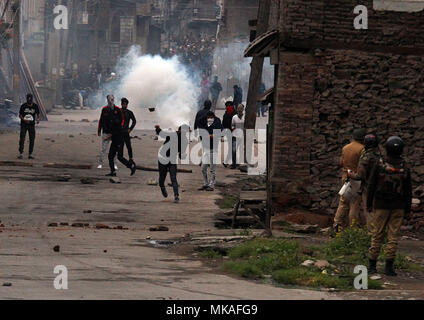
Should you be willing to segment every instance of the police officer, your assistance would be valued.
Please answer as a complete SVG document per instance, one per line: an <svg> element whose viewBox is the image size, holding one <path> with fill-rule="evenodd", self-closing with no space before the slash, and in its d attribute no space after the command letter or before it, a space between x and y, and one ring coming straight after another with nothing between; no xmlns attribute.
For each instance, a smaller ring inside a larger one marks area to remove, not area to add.
<svg viewBox="0 0 424 320"><path fill-rule="evenodd" d="M342 185L346 182L349 170L356 174L360 157L364 149L363 141L366 134L366 129L358 129L353 132L353 141L349 144L343 147L340 162L342 169ZM358 222L359 218L360 204L360 197L356 197L354 200L350 201L341 196L339 202L338 208L335 215L333 228L336 233L341 231L341 228L345 226L345 220L348 213L349 216L349 225L352 225L353 221Z"/></svg>
<svg viewBox="0 0 424 320"><path fill-rule="evenodd" d="M357 174L348 172L348 177L352 179L361 180L361 188L363 207L367 228L371 235L372 229L372 212L367 210L366 200L367 196L367 191L368 189L367 184L372 170L375 165L379 160L381 156L378 147L378 140L375 134L370 134L365 136L364 141L364 146L365 148L360 157L358 167Z"/></svg>
<svg viewBox="0 0 424 320"><path fill-rule="evenodd" d="M387 243L385 253L386 257L385 274L389 276L395 276L397 275L394 269L394 262L400 234L400 230L405 215L409 215L411 210L412 193L411 178L410 170L401 156L404 148L404 142L399 136L392 136L386 142L385 147L387 155L386 159L381 159L374 167L371 174L368 186L367 197L367 208L370 212L374 205L374 226L372 234L371 246L369 250L369 273L377 273L376 264L383 242L387 228Z"/></svg>

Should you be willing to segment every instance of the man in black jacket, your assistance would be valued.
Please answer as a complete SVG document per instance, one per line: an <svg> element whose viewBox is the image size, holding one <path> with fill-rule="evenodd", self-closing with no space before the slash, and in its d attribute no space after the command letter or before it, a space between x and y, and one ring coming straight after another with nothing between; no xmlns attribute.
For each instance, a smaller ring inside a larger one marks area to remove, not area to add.
<svg viewBox="0 0 424 320"><path fill-rule="evenodd" d="M108 157L111 172L106 176L116 176L114 160L117 153L118 155L118 160L128 168L131 170L131 175L134 175L136 168L136 164L133 162L131 163L123 157L123 137L122 133L125 120L121 109L114 105L114 99L113 95L108 95L108 102L113 104L113 107L107 107L103 108L101 116L101 124L105 131L109 132L104 139L107 140L111 140L111 144Z"/></svg>
<svg viewBox="0 0 424 320"><path fill-rule="evenodd" d="M201 129L202 144L203 148L202 165L202 172L204 180L204 184L199 190L214 191L216 176L217 157L219 142L221 138L222 132L222 125L220 119L216 117L214 113L210 111L207 115L206 128ZM208 176L208 168L210 168L210 179ZM209 139L207 138L209 135Z"/></svg>
<svg viewBox="0 0 424 320"><path fill-rule="evenodd" d="M132 149L130 133L132 132L135 127L137 122L133 112L130 110L128 110L128 106L129 102L127 98L122 98L121 101L121 105L124 118L123 136L124 144L126 145L128 152L129 160L132 164L133 160L133 151ZM130 121L132 122L130 127ZM123 144L122 147L124 146Z"/></svg>
<svg viewBox="0 0 424 320"><path fill-rule="evenodd" d="M409 216L411 209L412 196L411 175L410 170L401 156L403 152L404 144L400 137L394 136L388 139L385 145L388 159L379 161L373 168L368 185L367 198L367 210L372 211L374 205L374 211L372 235L371 246L369 250L369 274L377 273L376 264L384 239L387 227L387 243L385 251L386 259L385 274L391 276L397 275L394 269L394 263L400 234L400 230L405 216Z"/></svg>
<svg viewBox="0 0 424 320"><path fill-rule="evenodd" d="M210 100L206 100L204 103L204 109L200 110L196 115L194 126L194 130L207 128L206 127L206 118L208 113L211 109L212 105L212 103Z"/></svg>
<svg viewBox="0 0 424 320"><path fill-rule="evenodd" d="M179 203L180 199L177 178L177 166L178 158L180 159L184 158L184 154L188 146L189 142L187 135L189 127L184 125L179 127L177 132L166 132L161 129L159 125L155 125L156 134L165 139L165 141L158 154L159 184L163 196L167 199L168 195L165 185L165 181L169 170L174 193L174 203Z"/></svg>
<svg viewBox="0 0 424 320"><path fill-rule="evenodd" d="M19 115L20 120L21 118L21 125L19 147L19 154L18 159L23 159L23 155L26 133L28 130L30 143L29 146L29 154L28 159L34 159L32 155L34 149L35 139L35 124L37 121L37 125L40 121L40 113L39 108L37 104L33 103L33 95L29 93L26 98L27 98L27 102L23 104L20 108Z"/></svg>

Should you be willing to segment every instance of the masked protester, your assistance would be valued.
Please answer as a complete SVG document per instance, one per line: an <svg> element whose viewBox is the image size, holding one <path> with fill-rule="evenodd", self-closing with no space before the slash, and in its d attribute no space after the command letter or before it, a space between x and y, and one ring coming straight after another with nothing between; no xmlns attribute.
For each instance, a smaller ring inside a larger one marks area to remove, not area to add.
<svg viewBox="0 0 424 320"><path fill-rule="evenodd" d="M33 102L33 95L29 93L26 98L28 100L20 107L19 116L21 122L20 126L21 128L20 133L19 150L19 154L18 159L23 159L23 154L26 134L28 131L29 137L29 154L28 159L35 159L32 155L34 150L35 138L36 134L35 129L35 124L40 122L40 115L39 106Z"/></svg>
<svg viewBox="0 0 424 320"><path fill-rule="evenodd" d="M357 173L349 172L347 174L349 178L357 180L361 180L361 191L362 197L363 207L367 228L370 234L372 234L373 223L372 220L373 213L367 210L366 201L367 203L368 182L372 169L379 160L381 156L378 147L378 141L377 137L373 134L365 135L364 142L365 149L361 156L359 161Z"/></svg>
<svg viewBox="0 0 424 320"><path fill-rule="evenodd" d="M236 169L238 165L237 164L237 150L239 151L240 159L244 156L243 148L244 144L244 129L245 119L244 108L245 108L243 104L239 104L237 108L237 113L232 119L232 124L231 124L233 132L232 150L233 160L232 166L229 168Z"/></svg>
<svg viewBox="0 0 424 320"><path fill-rule="evenodd" d="M353 141L349 144L343 147L342 151L342 155L340 159L340 165L342 168L342 185L348 180L348 172L351 171L356 174L360 157L364 150L363 140L366 134L366 129L359 129L354 131L353 136ZM359 221L360 204L361 200L359 196L349 201L342 196L341 195L339 202L338 208L335 214L333 228L335 233L341 232L342 228L346 226L346 217L348 214L349 220L349 224L350 226Z"/></svg>
<svg viewBox="0 0 424 320"><path fill-rule="evenodd" d="M222 131L222 125L220 119L216 117L214 113L210 111L207 115L207 122L206 128L201 131L203 149L202 162L202 172L204 180L204 185L198 190L214 191L216 177L217 157L218 149ZM208 176L208 170L210 167L210 176ZM209 136L209 139L206 137Z"/></svg>
<svg viewBox="0 0 424 320"><path fill-rule="evenodd" d="M130 133L132 132L136 125L136 119L133 112L130 110L128 110L128 106L129 102L127 98L122 98L121 101L122 113L123 111L124 118L123 137L124 143L122 146L126 145L130 163L134 162L133 159L133 151L132 149ZM130 123L131 121L131 125L130 127Z"/></svg>
<svg viewBox="0 0 424 320"><path fill-rule="evenodd" d="M402 156L404 146L404 142L400 137L392 136L387 141L385 145L387 156L385 159L381 159L374 167L369 180L367 196L367 207L369 212L374 209L373 226L371 245L369 252L369 274L377 272L376 266L378 257L387 231L387 242L385 252L386 259L385 270L385 274L389 276L396 276L394 265L401 227L405 216L409 216L411 211L412 194L411 175L410 170Z"/></svg>
<svg viewBox="0 0 424 320"><path fill-rule="evenodd" d="M108 101L113 104L113 107L105 107L102 111L101 122L102 120L102 126L106 132L111 132L105 136L104 140L111 140L111 144L108 157L109 161L110 173L106 176L116 176L116 171L114 161L114 159L118 153L118 160L128 168L131 170L131 175L135 175L134 174L136 170L136 165L133 161L131 164L128 160L123 157L123 144L124 142L122 133L125 120L121 109L114 105L114 99L113 95L108 95Z"/></svg>
<svg viewBox="0 0 424 320"><path fill-rule="evenodd" d="M184 153L188 146L189 142L187 134L190 130L189 126L185 125L180 126L176 132L166 132L161 129L159 125L155 125L156 134L165 139L165 141L158 154L159 184L163 197L168 198L168 193L165 186L165 182L168 172L169 172L174 194L174 203L179 203L180 200L179 195L179 187L177 179L177 165L178 159L183 159L185 155Z"/></svg>

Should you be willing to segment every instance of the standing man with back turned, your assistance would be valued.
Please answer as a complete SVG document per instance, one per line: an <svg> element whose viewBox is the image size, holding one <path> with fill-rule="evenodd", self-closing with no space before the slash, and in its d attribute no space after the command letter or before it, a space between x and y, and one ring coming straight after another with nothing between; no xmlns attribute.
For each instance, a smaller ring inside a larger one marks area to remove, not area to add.
<svg viewBox="0 0 424 320"><path fill-rule="evenodd" d="M132 132L136 125L136 119L133 112L130 110L128 110L128 106L129 102L127 98L122 98L121 101L122 113L123 111L124 119L123 136L124 144L126 145L128 153L130 163L133 163L133 151L132 149L130 133ZM130 127L130 121L132 122Z"/></svg>

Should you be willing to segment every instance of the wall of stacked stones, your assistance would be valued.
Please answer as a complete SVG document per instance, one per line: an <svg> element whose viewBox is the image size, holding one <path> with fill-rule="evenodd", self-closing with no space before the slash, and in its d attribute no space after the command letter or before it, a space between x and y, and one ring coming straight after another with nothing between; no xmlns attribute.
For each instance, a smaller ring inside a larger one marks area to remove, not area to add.
<svg viewBox="0 0 424 320"><path fill-rule="evenodd" d="M317 212L327 214L334 214L338 201L337 193L341 186L341 172L338 164L342 147L349 142L354 129L363 127L379 136L382 143L391 135L400 135L406 142L405 156L412 169L414 195L424 203L424 57L352 50L315 49L310 52L282 52L279 68L279 84L276 100L275 123L275 139L273 161L275 168L271 173L273 181L273 193L277 211L283 209L290 202L300 204ZM415 207L415 216L411 223L416 224L422 221L424 208Z"/></svg>

